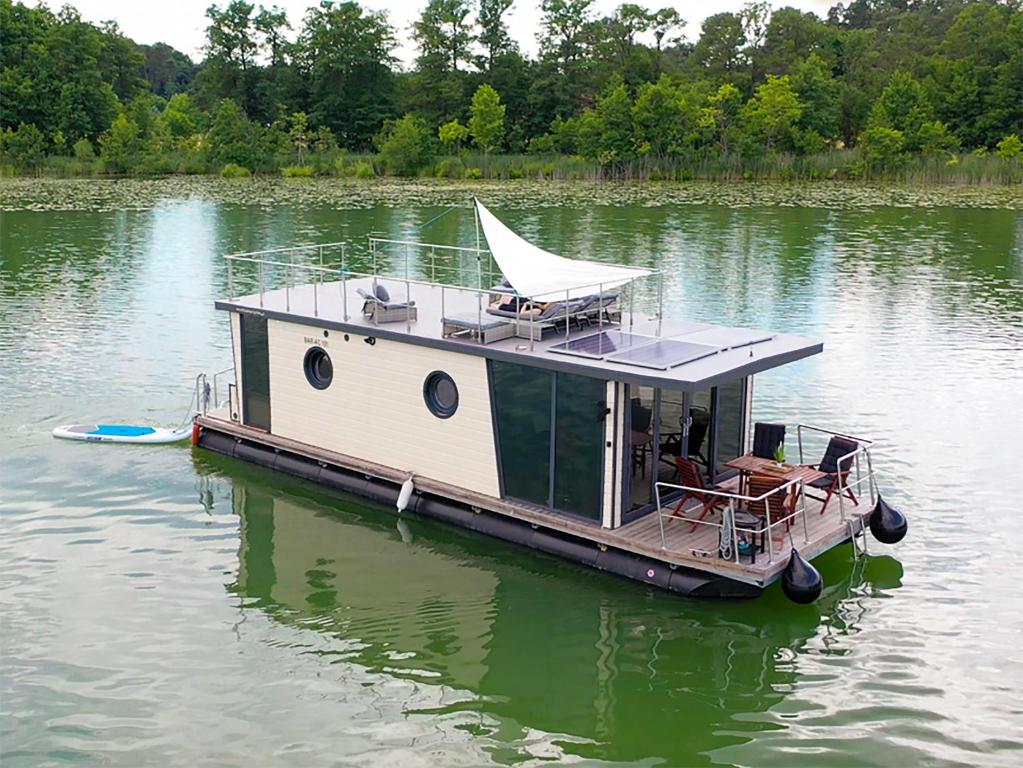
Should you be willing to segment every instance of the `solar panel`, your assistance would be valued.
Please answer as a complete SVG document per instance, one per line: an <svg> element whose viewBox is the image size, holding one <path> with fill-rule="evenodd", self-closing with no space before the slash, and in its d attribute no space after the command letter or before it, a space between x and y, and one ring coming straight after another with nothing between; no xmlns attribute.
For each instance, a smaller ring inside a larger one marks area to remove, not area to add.
<svg viewBox="0 0 1023 768"><path fill-rule="evenodd" d="M597 359L601 359L607 355L619 352L655 342L655 337L629 333L617 330L610 330L572 339L550 346L548 351Z"/></svg>
<svg viewBox="0 0 1023 768"><path fill-rule="evenodd" d="M671 339L662 339L649 344L627 350L608 356L606 361L665 370L712 355L720 351L720 347L710 345Z"/></svg>

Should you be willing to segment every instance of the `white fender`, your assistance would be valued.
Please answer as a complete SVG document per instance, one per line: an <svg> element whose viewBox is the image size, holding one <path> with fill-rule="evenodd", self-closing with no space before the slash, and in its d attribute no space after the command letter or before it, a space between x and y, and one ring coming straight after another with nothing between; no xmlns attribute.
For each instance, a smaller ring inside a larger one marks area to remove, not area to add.
<svg viewBox="0 0 1023 768"><path fill-rule="evenodd" d="M399 513L407 507L414 489L414 484L412 475L410 475L402 485L396 502L396 506Z"/></svg>

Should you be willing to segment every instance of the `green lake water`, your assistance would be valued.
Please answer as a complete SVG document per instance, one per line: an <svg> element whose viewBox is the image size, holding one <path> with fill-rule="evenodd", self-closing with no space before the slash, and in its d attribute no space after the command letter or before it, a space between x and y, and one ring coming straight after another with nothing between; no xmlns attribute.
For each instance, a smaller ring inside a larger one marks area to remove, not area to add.
<svg viewBox="0 0 1023 768"><path fill-rule="evenodd" d="M825 766L1023 764L1023 469L1023 205L1016 193L940 195L834 187L823 193L760 188L382 184L378 186L169 181L0 183L0 757L3 768L50 765L448 765L527 764ZM231 364L227 319L211 305L227 291L223 253L304 242L350 240L358 262L369 232L470 245L473 217L461 209L420 231L416 226L476 193L522 234L557 252L664 268L669 315L802 333L824 340L823 354L756 378L754 418L827 425L874 438L882 492L909 515L910 535L894 548L871 542L871 558L855 566L848 544L817 559L827 589L812 607L789 604L776 586L749 602L696 601L668 595L545 556L345 497L239 462L180 446L89 445L53 440L53 426L80 421L175 424L184 414L194 375Z"/></svg>

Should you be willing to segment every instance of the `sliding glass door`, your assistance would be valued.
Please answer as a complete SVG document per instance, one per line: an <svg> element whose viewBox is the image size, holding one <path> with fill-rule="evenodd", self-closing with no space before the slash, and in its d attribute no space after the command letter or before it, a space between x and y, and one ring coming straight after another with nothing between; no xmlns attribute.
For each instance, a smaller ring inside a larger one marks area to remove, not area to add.
<svg viewBox="0 0 1023 768"><path fill-rule="evenodd" d="M271 427L270 387L267 318L243 313L239 314L242 380L242 419L244 424L268 431Z"/></svg>
<svg viewBox="0 0 1023 768"><path fill-rule="evenodd" d="M489 361L500 476L504 496L534 503L557 511L598 521L602 518L603 467L605 449L606 381L497 361Z"/></svg>

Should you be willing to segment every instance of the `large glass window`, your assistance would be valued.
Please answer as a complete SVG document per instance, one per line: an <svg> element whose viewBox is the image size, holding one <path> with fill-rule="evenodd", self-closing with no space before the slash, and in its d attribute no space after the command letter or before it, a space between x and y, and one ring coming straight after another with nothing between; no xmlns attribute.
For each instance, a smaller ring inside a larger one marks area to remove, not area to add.
<svg viewBox="0 0 1023 768"><path fill-rule="evenodd" d="M493 401L504 495L547 506L550 494L550 448L552 401L551 372L527 366L491 361Z"/></svg>
<svg viewBox="0 0 1023 768"><path fill-rule="evenodd" d="M248 425L269 431L271 426L269 361L268 349L267 318L248 314L240 314L240 337L243 398L243 422Z"/></svg>
<svg viewBox="0 0 1023 768"><path fill-rule="evenodd" d="M715 415L714 419L716 427L715 452L715 475L729 470L724 464L740 455L744 452L743 439L744 402L745 384L744 379L715 388Z"/></svg>
<svg viewBox="0 0 1023 768"><path fill-rule="evenodd" d="M556 376L556 395L554 455L554 482L553 507L595 520L601 519L603 460L605 449L606 381L558 372Z"/></svg>
<svg viewBox="0 0 1023 768"><path fill-rule="evenodd" d="M497 361L490 361L500 469L504 495L595 520L602 519L603 462L605 449L606 381Z"/></svg>

